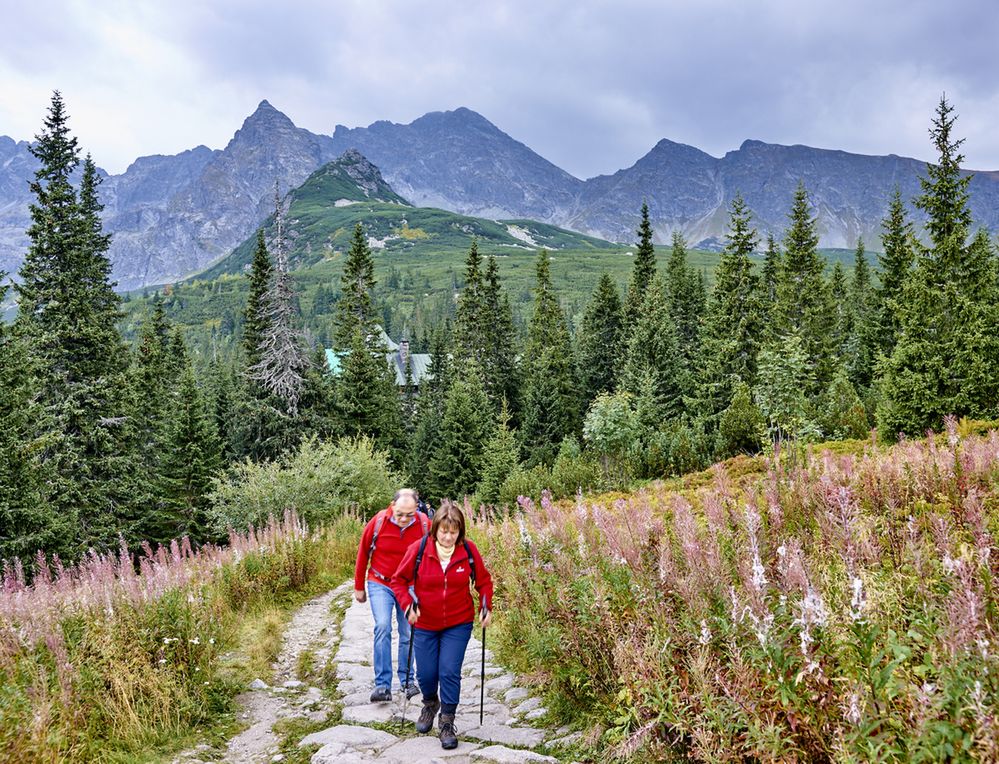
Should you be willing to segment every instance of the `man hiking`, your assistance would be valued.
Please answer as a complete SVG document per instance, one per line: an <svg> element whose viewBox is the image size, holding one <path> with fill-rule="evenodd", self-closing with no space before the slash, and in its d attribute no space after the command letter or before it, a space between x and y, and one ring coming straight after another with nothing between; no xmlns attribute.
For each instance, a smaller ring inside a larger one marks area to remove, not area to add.
<svg viewBox="0 0 999 764"><path fill-rule="evenodd" d="M419 693L408 657L411 630L403 610L399 606L390 585L391 578L408 548L428 533L430 523L425 514L417 513L417 495L412 489L399 489L389 507L375 515L366 525L360 541L355 569L354 592L355 599L362 603L369 600L374 620L373 662L376 686L370 697L371 703L392 701L392 654L391 635L393 614L398 624L398 672L399 684L409 699Z"/></svg>

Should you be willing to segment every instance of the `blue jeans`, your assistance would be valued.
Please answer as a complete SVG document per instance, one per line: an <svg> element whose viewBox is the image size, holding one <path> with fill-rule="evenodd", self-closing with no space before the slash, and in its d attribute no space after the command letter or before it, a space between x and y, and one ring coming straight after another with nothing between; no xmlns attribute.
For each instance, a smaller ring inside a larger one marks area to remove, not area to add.
<svg viewBox="0 0 999 764"><path fill-rule="evenodd" d="M472 632L473 624L469 622L438 631L434 631L418 628L414 629L414 651L416 655L418 680L424 700L438 698L438 687L442 713L454 713L460 699L461 671L465 653Z"/></svg>
<svg viewBox="0 0 999 764"><path fill-rule="evenodd" d="M410 682L412 666L407 667L411 630L402 608L398 604L391 589L380 583L367 581L367 592L375 624L374 631L373 661L376 687L392 688L392 655L391 634L393 610L398 624L398 674L400 685L404 687Z"/></svg>

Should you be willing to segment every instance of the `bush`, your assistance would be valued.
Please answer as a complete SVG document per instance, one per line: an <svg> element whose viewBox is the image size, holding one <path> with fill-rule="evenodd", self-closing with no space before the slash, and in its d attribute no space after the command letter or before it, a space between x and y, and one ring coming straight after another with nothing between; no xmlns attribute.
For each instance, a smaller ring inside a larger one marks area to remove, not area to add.
<svg viewBox="0 0 999 764"><path fill-rule="evenodd" d="M568 436L563 441L551 471L551 483L549 487L554 497L559 498L575 495L577 491L581 489L585 491L598 486L601 481L600 467L587 455L582 453L578 443L574 437Z"/></svg>
<svg viewBox="0 0 999 764"><path fill-rule="evenodd" d="M277 461L259 464L246 461L238 465L229 476L215 479L210 496L210 521L216 532L223 535L231 528L241 530L266 523L268 516L281 517L287 508L294 508L302 520L312 527L328 522L352 508L359 508L365 515L387 505L396 489L404 482L402 476L390 469L388 453L374 450L372 440L363 438L342 439L334 443L321 442L313 438L302 443L296 452L287 454Z"/></svg>
<svg viewBox="0 0 999 764"><path fill-rule="evenodd" d="M547 489L551 485L552 479L551 472L543 465L527 468L519 464L510 474L500 487L498 506L510 508L516 506L518 497L523 496L539 499L543 490Z"/></svg>
<svg viewBox="0 0 999 764"><path fill-rule="evenodd" d="M724 459L743 453L758 453L766 435L766 422L758 407L753 403L750 388L745 383L739 382L729 406L720 416L715 458Z"/></svg>

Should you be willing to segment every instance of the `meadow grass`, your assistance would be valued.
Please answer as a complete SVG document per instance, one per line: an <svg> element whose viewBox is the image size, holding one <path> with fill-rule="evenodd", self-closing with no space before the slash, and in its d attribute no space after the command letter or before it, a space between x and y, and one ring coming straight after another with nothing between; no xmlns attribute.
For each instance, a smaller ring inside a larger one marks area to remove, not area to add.
<svg viewBox="0 0 999 764"><path fill-rule="evenodd" d="M184 541L134 556L124 549L115 555L91 555L77 566L65 569L57 560L39 560L40 574L29 585L16 565L6 567L0 602L0 760L23 762L87 761L102 762L149 761L198 737L224 739L234 726L234 698L254 675L268 676L290 609L308 597L342 582L352 570L361 520L346 516L318 532L307 529L290 513L265 528L231 536L228 546L193 549Z"/></svg>

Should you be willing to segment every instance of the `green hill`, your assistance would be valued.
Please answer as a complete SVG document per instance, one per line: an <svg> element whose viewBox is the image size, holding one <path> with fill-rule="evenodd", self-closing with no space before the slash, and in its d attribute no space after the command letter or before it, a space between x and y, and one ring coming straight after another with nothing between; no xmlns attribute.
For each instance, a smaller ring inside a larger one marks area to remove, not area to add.
<svg viewBox="0 0 999 764"><path fill-rule="evenodd" d="M545 248L550 250L621 251L619 245L530 220L490 220L462 215L438 209L414 207L390 188L376 168L357 152L347 152L341 157L317 170L303 185L289 193L285 201L285 236L291 267L298 268L313 266L325 260L333 260L348 249L355 225L359 222L364 225L376 257L402 253L414 257L432 257L451 252L466 252L475 237L484 253L507 254ZM211 279L225 273L240 273L250 264L256 238L252 235L230 254L199 275L199 279ZM274 219L272 215L262 226L269 241L274 237Z"/></svg>

